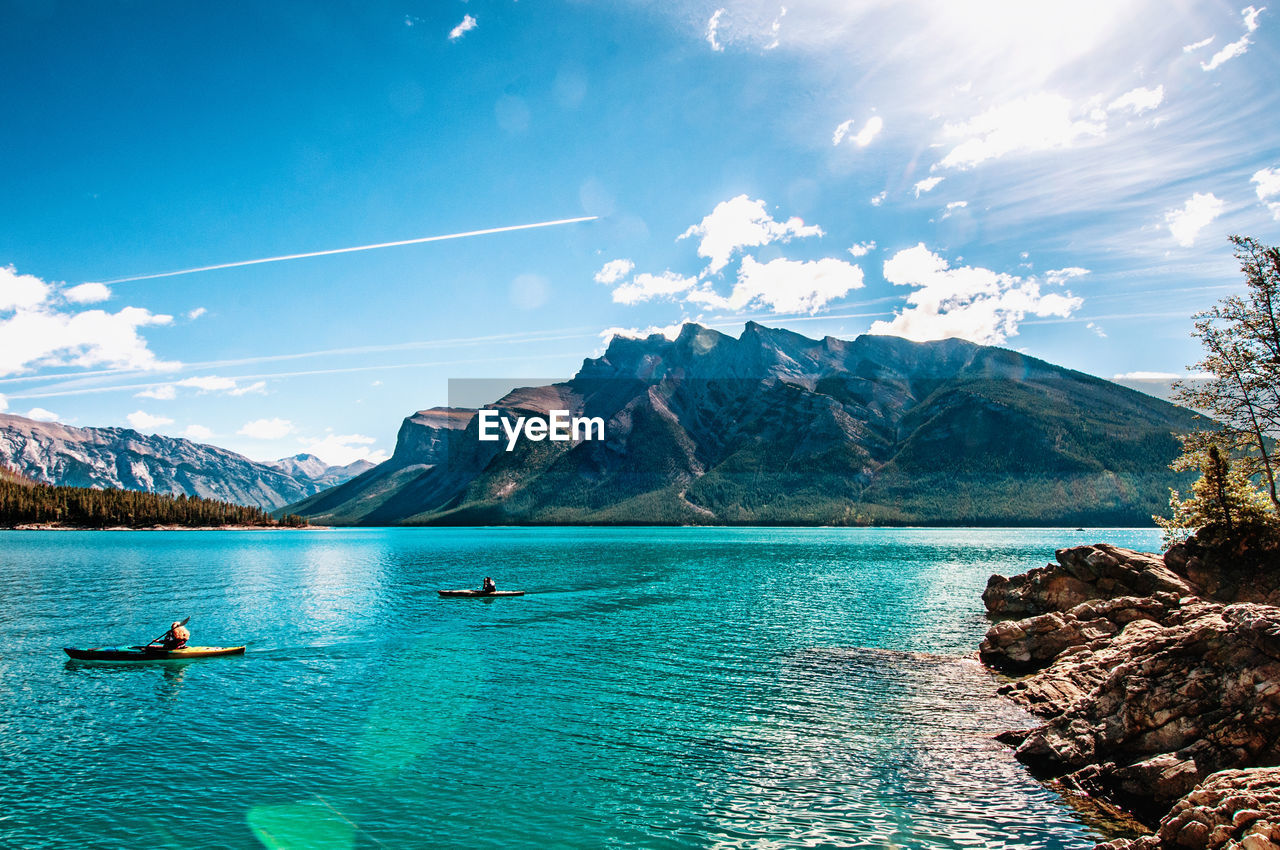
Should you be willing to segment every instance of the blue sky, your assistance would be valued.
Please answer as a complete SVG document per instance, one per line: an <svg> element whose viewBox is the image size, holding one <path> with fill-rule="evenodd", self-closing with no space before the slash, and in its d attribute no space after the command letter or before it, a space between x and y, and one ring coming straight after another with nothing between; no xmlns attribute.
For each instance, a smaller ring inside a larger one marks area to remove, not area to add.
<svg viewBox="0 0 1280 850"><path fill-rule="evenodd" d="M403 416L446 401L448 379L568 377L614 333L661 331L693 319L736 335L748 318L815 337L889 331L921 339L957 336L1009 347L1092 374L1167 380L1198 359L1189 315L1241 287L1227 233L1280 242L1280 10L1234 3L1106 2L588 2L56 3L1 4L8 44L0 60L4 142L0 150L0 396L7 412L87 426L125 425L225 446L263 460L311 450L332 463L388 454ZM594 221L112 284L103 281L261 258L588 216Z"/></svg>

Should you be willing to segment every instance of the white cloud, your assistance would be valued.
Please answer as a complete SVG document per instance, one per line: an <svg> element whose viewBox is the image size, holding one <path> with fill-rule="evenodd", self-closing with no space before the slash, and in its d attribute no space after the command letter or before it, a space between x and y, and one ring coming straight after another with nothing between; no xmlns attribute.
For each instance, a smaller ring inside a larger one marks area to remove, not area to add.
<svg viewBox="0 0 1280 850"><path fill-rule="evenodd" d="M8 402L7 398L4 394L0 394L0 413L8 409Z"/></svg>
<svg viewBox="0 0 1280 850"><path fill-rule="evenodd" d="M634 328L612 327L602 330L599 335L602 342L607 345L614 336L635 339L643 339L655 334L663 336L669 340L674 340L680 333L684 323L679 322L664 326L650 326L646 328Z"/></svg>
<svg viewBox="0 0 1280 850"><path fill-rule="evenodd" d="M696 290L688 294L687 301L719 309L742 310L752 306L764 306L778 313L816 313L830 302L864 285L862 268L832 257L809 262L779 258L763 264L748 256L742 260L737 281L727 299L709 289Z"/></svg>
<svg viewBox="0 0 1280 850"><path fill-rule="evenodd" d="M853 118L839 124L833 134L833 145L838 145L847 137L859 147L867 147L883 128L883 119L879 116L871 116L859 132L853 136L849 136L853 123Z"/></svg>
<svg viewBox="0 0 1280 850"><path fill-rule="evenodd" d="M1098 325L1094 322L1091 321L1086 323L1086 328L1091 331L1100 338L1106 338L1107 335L1100 325Z"/></svg>
<svg viewBox="0 0 1280 850"><path fill-rule="evenodd" d="M705 38L713 51L722 52L724 49L723 45L718 41L718 31L721 18L726 10L725 8L719 8L711 16L706 27Z"/></svg>
<svg viewBox="0 0 1280 850"><path fill-rule="evenodd" d="M1159 85L1154 88L1135 88L1113 100L1108 106L1108 110L1113 111L1124 109L1130 110L1135 114L1142 114L1157 107L1163 102L1164 92L1163 85Z"/></svg>
<svg viewBox="0 0 1280 850"><path fill-rule="evenodd" d="M139 410L127 415L126 419L131 427L136 430L149 432L160 426L172 424L174 420L170 418L159 416L154 416L141 410Z"/></svg>
<svg viewBox="0 0 1280 850"><path fill-rule="evenodd" d="M26 418L41 421L59 421L61 417L57 414L44 408L34 407L24 414Z"/></svg>
<svg viewBox="0 0 1280 850"><path fill-rule="evenodd" d="M0 311L8 311L33 308L45 302L50 292L50 287L43 281L33 275L19 274L13 265L0 267Z"/></svg>
<svg viewBox="0 0 1280 850"><path fill-rule="evenodd" d="M357 434L342 435L328 434L321 438L301 438L300 442L313 454L329 465L344 466L361 459L376 463L380 463L389 457L384 450L371 448L376 442L375 438Z"/></svg>
<svg viewBox="0 0 1280 850"><path fill-rule="evenodd" d="M153 314L142 308L126 307L113 314L99 309L67 313L51 298L52 286L34 276L17 273L13 266L0 267L0 314L13 313L0 319L0 375L14 374L35 367L64 366L100 366L138 370L169 368L178 364L158 361L138 332L143 326L170 324L172 316Z"/></svg>
<svg viewBox="0 0 1280 850"><path fill-rule="evenodd" d="M1173 238L1181 247L1192 247L1200 231L1221 215L1225 207L1225 202L1211 193L1195 193L1182 207L1168 210L1165 215L1165 220Z"/></svg>
<svg viewBox="0 0 1280 850"><path fill-rule="evenodd" d="M1014 152L1032 152L1069 147L1084 139L1105 134L1105 123L1095 115L1084 118L1075 117L1073 105L1067 98L1055 94L1040 93L1021 98L990 109L967 122L945 125L944 135L961 141L935 167L966 169Z"/></svg>
<svg viewBox="0 0 1280 850"><path fill-rule="evenodd" d="M833 146L838 146L848 133L852 126L854 119L847 119L838 125L833 132L832 141Z"/></svg>
<svg viewBox="0 0 1280 850"><path fill-rule="evenodd" d="M887 197L887 191L882 191L870 199L870 205L879 207Z"/></svg>
<svg viewBox="0 0 1280 850"><path fill-rule="evenodd" d="M860 257L864 256L876 248L876 242L873 240L854 244L847 250L853 257Z"/></svg>
<svg viewBox="0 0 1280 850"><path fill-rule="evenodd" d="M751 200L744 194L718 204L700 223L689 227L678 239L701 235L697 251L699 255L710 260L707 271L716 274L726 266L734 252L743 247L760 246L778 241L787 242L794 237L823 236L823 230L816 225L808 226L797 216L782 222L775 221L767 211L763 200Z"/></svg>
<svg viewBox="0 0 1280 850"><path fill-rule="evenodd" d="M1205 63L1200 63L1203 71L1213 71L1230 60L1246 53L1251 43L1250 35L1258 29L1257 18L1266 7L1258 8L1249 6L1240 11L1247 33L1237 40L1225 45Z"/></svg>
<svg viewBox="0 0 1280 850"><path fill-rule="evenodd" d="M1062 285L1071 279L1089 274L1091 270L1080 267L1065 267L1065 268L1050 270L1045 273L1046 282L1052 285L1058 286Z"/></svg>
<svg viewBox="0 0 1280 850"><path fill-rule="evenodd" d="M64 290L61 295L71 303L96 303L111 299L111 291L108 286L101 283L86 283Z"/></svg>
<svg viewBox="0 0 1280 850"><path fill-rule="evenodd" d="M626 277L636 267L630 259L616 259L606 263L594 276L595 281L602 284L611 285Z"/></svg>
<svg viewBox="0 0 1280 850"><path fill-rule="evenodd" d="M163 384L145 389L135 394L136 398L145 398L159 400L171 400L176 398L176 387L172 384Z"/></svg>
<svg viewBox="0 0 1280 850"><path fill-rule="evenodd" d="M692 288L697 284L697 277L685 277L668 270L659 275L644 273L636 275L630 283L623 284L614 289L612 296L614 302L627 305L632 305L658 297L677 295Z"/></svg>
<svg viewBox="0 0 1280 850"><path fill-rule="evenodd" d="M266 385L265 381L258 381L251 384L243 386L239 386L227 392L232 396L241 396L251 394L266 394Z"/></svg>
<svg viewBox="0 0 1280 850"><path fill-rule="evenodd" d="M919 181L914 184L915 197L919 198L921 194L931 191L946 178L941 177L930 177Z"/></svg>
<svg viewBox="0 0 1280 850"><path fill-rule="evenodd" d="M186 315L187 319L193 321L200 318L207 313L207 309L203 307L198 307L189 311Z"/></svg>
<svg viewBox="0 0 1280 850"><path fill-rule="evenodd" d="M261 419L248 422L238 430L237 434L255 439L266 440L273 440L283 438L294 431L295 427L290 421L279 418Z"/></svg>
<svg viewBox="0 0 1280 850"><path fill-rule="evenodd" d="M203 442L208 440L214 436L214 432L210 429L204 426L197 424L191 424L182 432L182 436L197 442Z"/></svg>
<svg viewBox="0 0 1280 850"><path fill-rule="evenodd" d="M870 329L871 333L897 335L919 341L957 337L984 344L1000 344L1018 333L1019 325L1026 315L1067 317L1083 303L1081 299L1068 294L1042 293L1039 281L971 266L951 267L945 260L919 243L915 247L900 251L884 263L884 278L893 284L917 287L907 298L907 306L890 321L876 321Z"/></svg>
<svg viewBox="0 0 1280 850"><path fill-rule="evenodd" d="M1210 44L1215 40L1215 36L1210 36L1197 42L1183 46L1182 51L1185 53L1193 52Z"/></svg>
<svg viewBox="0 0 1280 850"><path fill-rule="evenodd" d="M177 386L197 389L200 393L233 390L236 386L236 380L212 375L187 378L176 382Z"/></svg>
<svg viewBox="0 0 1280 850"><path fill-rule="evenodd" d="M772 38L771 43L766 44L764 49L769 50L776 48L780 42L780 31L782 20L786 15L788 10L786 6L782 6L778 15L772 23L769 31Z"/></svg>
<svg viewBox="0 0 1280 850"><path fill-rule="evenodd" d="M1114 375L1111 380L1115 381L1120 380L1142 381L1149 382L1163 382L1183 378L1182 374L1154 371L1133 371Z"/></svg>
<svg viewBox="0 0 1280 850"><path fill-rule="evenodd" d="M448 37L450 41L455 41L459 39L466 33L474 29L478 26L476 18L467 13L461 22L450 31Z"/></svg>
<svg viewBox="0 0 1280 850"><path fill-rule="evenodd" d="M1280 196L1280 167L1275 168L1263 168L1253 174L1250 181L1255 184L1255 189L1258 199L1264 202L1276 220L1280 221L1280 200L1270 202L1269 198Z"/></svg>

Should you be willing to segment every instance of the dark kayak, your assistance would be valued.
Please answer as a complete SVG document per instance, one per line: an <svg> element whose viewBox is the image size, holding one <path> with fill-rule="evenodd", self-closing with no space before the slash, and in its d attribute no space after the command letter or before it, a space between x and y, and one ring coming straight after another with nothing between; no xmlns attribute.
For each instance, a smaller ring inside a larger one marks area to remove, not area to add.
<svg viewBox="0 0 1280 850"><path fill-rule="evenodd" d="M463 589L461 590L438 590L437 592L441 597L450 598L487 598L524 596L524 591L487 591L472 589Z"/></svg>
<svg viewBox="0 0 1280 850"><path fill-rule="evenodd" d="M242 645L233 647L197 646L190 646L179 649L165 650L155 646L126 646L104 647L84 649L80 648L63 648L67 655L76 660L115 661L168 661L232 655L244 655L246 647Z"/></svg>

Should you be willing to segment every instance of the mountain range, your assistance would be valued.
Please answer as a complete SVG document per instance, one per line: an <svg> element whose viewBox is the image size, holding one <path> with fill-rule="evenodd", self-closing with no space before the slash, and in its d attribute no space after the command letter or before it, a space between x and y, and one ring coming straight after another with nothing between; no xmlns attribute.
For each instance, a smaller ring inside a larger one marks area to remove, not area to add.
<svg viewBox="0 0 1280 850"><path fill-rule="evenodd" d="M487 406L513 416L544 415L555 408L606 420L604 441L520 442L508 453L503 442L480 442L475 409L432 408L405 418L391 459L337 486L292 504L288 509L321 524L520 524L524 523L753 524L1143 525L1167 507L1169 487L1186 487L1187 479L1166 467L1180 451L1177 435L1204 425L1192 411L1113 383L1005 349L952 339L922 344L890 336L815 339L751 322L739 339L688 323L674 340L656 334L643 339L615 337L602 356L586 360L573 379L552 385L517 389Z"/></svg>
<svg viewBox="0 0 1280 850"><path fill-rule="evenodd" d="M373 464L363 460L344 466L329 466L313 455L303 454L267 463L256 462L229 450L172 437L144 434L127 428L81 428L0 413L0 466L6 466L37 482L69 486L130 489L173 495L184 494L273 510L336 485L372 468Z"/></svg>

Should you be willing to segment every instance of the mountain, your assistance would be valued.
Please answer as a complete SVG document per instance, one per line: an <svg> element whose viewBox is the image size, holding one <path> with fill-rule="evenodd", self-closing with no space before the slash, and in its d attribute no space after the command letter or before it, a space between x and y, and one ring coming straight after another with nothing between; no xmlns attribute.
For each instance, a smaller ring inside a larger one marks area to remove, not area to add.
<svg viewBox="0 0 1280 850"><path fill-rule="evenodd" d="M262 464L271 467L301 481L310 481L322 489L335 486L372 468L376 465L364 459L340 466L327 464L315 455L307 453L303 453L290 457Z"/></svg>
<svg viewBox="0 0 1280 850"><path fill-rule="evenodd" d="M362 461L343 467L328 467L312 455L302 455L267 464L255 462L231 451L178 438L144 434L125 428L79 428L0 413L0 466L7 466L36 482L77 487L114 488L207 498L273 510L326 489L368 469L372 465Z"/></svg>
<svg viewBox="0 0 1280 850"><path fill-rule="evenodd" d="M749 322L739 339L688 323L675 340L614 338L602 357L586 360L577 375L565 383L516 390L489 406L514 417L561 409L606 420L606 441L520 442L508 453L503 442L479 442L476 411L434 408L405 419L393 457L366 473L288 508L317 522L335 524L481 524L532 523L1098 525L1150 525L1150 514L1166 509L1169 487L1187 485L1166 466L1180 452L1176 435L1197 427L1193 412L1122 386L1011 351L953 339L922 344L887 336L812 339Z"/></svg>

